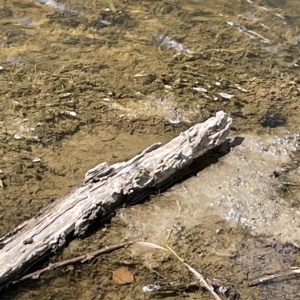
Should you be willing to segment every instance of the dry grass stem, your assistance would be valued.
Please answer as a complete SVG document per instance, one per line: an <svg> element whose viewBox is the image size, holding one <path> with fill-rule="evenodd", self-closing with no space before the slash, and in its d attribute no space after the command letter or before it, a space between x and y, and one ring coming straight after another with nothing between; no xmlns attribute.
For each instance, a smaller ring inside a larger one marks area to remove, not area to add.
<svg viewBox="0 0 300 300"><path fill-rule="evenodd" d="M270 275L257 279L254 280L248 283L249 286L255 286L268 281L282 277L289 276L297 274L300 274L300 268L296 268L298 269L295 269L278 273L276 274Z"/></svg>
<svg viewBox="0 0 300 300"><path fill-rule="evenodd" d="M188 269L194 276L199 283L203 286L213 295L216 300L222 300L214 290L213 286L209 285L205 279L202 275L183 260L167 243L172 231L172 229L171 229L168 234L165 241L165 247L173 254L182 262L183 262Z"/></svg>
<svg viewBox="0 0 300 300"><path fill-rule="evenodd" d="M129 246L133 244L141 241L141 239L138 240L130 241L103 248L96 251L85 254L71 259L55 263L51 263L46 267L26 275L15 281L12 283L16 283L30 278L33 279L37 279L40 275L41 274L46 272L47 271L61 267L80 262L83 263L87 261L90 261L96 257L106 253L109 253L115 250Z"/></svg>

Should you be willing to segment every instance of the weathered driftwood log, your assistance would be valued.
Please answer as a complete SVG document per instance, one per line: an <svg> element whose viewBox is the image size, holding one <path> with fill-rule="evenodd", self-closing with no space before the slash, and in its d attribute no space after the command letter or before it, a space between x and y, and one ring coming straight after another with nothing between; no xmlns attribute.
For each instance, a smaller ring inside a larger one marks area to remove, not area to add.
<svg viewBox="0 0 300 300"><path fill-rule="evenodd" d="M165 145L155 144L145 150L127 162L122 162L110 165L104 162L87 172L84 181L64 196L42 210L34 217L19 226L0 240L0 290L22 275L41 258L46 256L64 246L67 236L82 236L90 225L97 217L101 218L114 209L125 203L133 201L154 187L159 188L168 181L172 180L172 176L190 163L202 150L213 147L219 144L227 137L232 121L224 112L220 111L215 116L200 124L195 125L175 138Z"/></svg>

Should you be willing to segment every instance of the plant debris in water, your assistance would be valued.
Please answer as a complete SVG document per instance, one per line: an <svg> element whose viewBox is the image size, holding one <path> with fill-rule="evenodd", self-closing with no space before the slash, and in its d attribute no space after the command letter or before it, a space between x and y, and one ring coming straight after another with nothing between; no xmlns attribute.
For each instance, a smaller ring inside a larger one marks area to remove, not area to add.
<svg viewBox="0 0 300 300"><path fill-rule="evenodd" d="M185 47L182 43L176 42L178 41L173 40L167 36L162 34L156 34L155 37L158 42L160 46L163 46L176 51L181 54L186 54L191 53L190 49L186 46Z"/></svg>

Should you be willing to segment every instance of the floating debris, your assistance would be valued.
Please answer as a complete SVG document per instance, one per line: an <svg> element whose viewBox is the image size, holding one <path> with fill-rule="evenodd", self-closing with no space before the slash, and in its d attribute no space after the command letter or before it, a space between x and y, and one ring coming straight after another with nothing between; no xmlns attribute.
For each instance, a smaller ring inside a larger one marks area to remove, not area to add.
<svg viewBox="0 0 300 300"><path fill-rule="evenodd" d="M72 117L76 117L77 113L73 111L67 111L64 113Z"/></svg>
<svg viewBox="0 0 300 300"><path fill-rule="evenodd" d="M136 78L143 77L147 75L148 74L146 74L142 72L140 73L138 73L133 76Z"/></svg>
<svg viewBox="0 0 300 300"><path fill-rule="evenodd" d="M271 42L270 40L255 32L251 30L247 30L248 33L251 34L252 34L257 37L261 39L262 39L263 42L267 43L271 43Z"/></svg>
<svg viewBox="0 0 300 300"><path fill-rule="evenodd" d="M254 14L250 11L247 11L242 14L248 19L255 20L259 20L259 18Z"/></svg>
<svg viewBox="0 0 300 300"><path fill-rule="evenodd" d="M111 22L104 20L99 20L100 23L107 26L111 25Z"/></svg>
<svg viewBox="0 0 300 300"><path fill-rule="evenodd" d="M19 140L21 139L21 136L19 134L15 134L14 137L14 139Z"/></svg>
<svg viewBox="0 0 300 300"><path fill-rule="evenodd" d="M37 157L35 157L32 161L33 163L37 163L41 161L41 159Z"/></svg>
<svg viewBox="0 0 300 300"><path fill-rule="evenodd" d="M18 59L14 57L10 57L12 58L8 58L7 61L8 62L12 64L14 66L18 67L22 66L26 64L25 61Z"/></svg>
<svg viewBox="0 0 300 300"><path fill-rule="evenodd" d="M255 38L259 38L265 43L271 43L271 41L270 40L255 32L251 30L249 30L244 26L240 24L229 21L226 21L227 24L242 32L244 32L248 37L253 39Z"/></svg>
<svg viewBox="0 0 300 300"><path fill-rule="evenodd" d="M25 25L34 25L35 23L31 20L28 18L19 18L18 21L20 24Z"/></svg>
<svg viewBox="0 0 300 300"><path fill-rule="evenodd" d="M229 94L221 92L220 94L219 92L219 96L224 99L226 100L230 100L233 96L234 98L234 95Z"/></svg>
<svg viewBox="0 0 300 300"><path fill-rule="evenodd" d="M181 54L186 54L191 53L191 52L188 47L176 41L169 38L168 36L160 34L156 34L155 37L158 42L161 45L159 46L164 46L170 49L174 49L176 51Z"/></svg>
<svg viewBox="0 0 300 300"><path fill-rule="evenodd" d="M14 108L18 107L20 104L18 101L12 100L12 101Z"/></svg>
<svg viewBox="0 0 300 300"><path fill-rule="evenodd" d="M138 91L139 92L137 92L133 95L138 98L140 98L144 96L144 94L142 94L142 93Z"/></svg>
<svg viewBox="0 0 300 300"><path fill-rule="evenodd" d="M204 88L198 87L193 87L193 91L194 90L198 92L202 92L206 93L208 91Z"/></svg>
<svg viewBox="0 0 300 300"><path fill-rule="evenodd" d="M69 97L69 96L72 94L68 92L66 93L60 94L59 97L61 99Z"/></svg>
<svg viewBox="0 0 300 300"><path fill-rule="evenodd" d="M239 90L243 92L249 92L247 90L242 87L238 84L235 84L235 87Z"/></svg>
<svg viewBox="0 0 300 300"><path fill-rule="evenodd" d="M157 291L161 288L159 287L161 286L150 284L148 285L147 285L142 288L143 292L150 292Z"/></svg>
<svg viewBox="0 0 300 300"><path fill-rule="evenodd" d="M280 18L284 20L285 20L285 17L277 13L275 15Z"/></svg>
<svg viewBox="0 0 300 300"><path fill-rule="evenodd" d="M215 82L215 85L219 87L220 85L221 87L221 83L219 82Z"/></svg>
<svg viewBox="0 0 300 300"><path fill-rule="evenodd" d="M262 50L263 49L268 52L275 53L279 52L278 51L278 47L276 46L262 46Z"/></svg>
<svg viewBox="0 0 300 300"><path fill-rule="evenodd" d="M174 119L168 119L169 123L172 124L179 124L180 123L180 119L178 118Z"/></svg>
<svg viewBox="0 0 300 300"><path fill-rule="evenodd" d="M3 70L5 68L1 66L0 65L0 70Z"/></svg>
<svg viewBox="0 0 300 300"><path fill-rule="evenodd" d="M250 0L247 0L247 2L254 6L254 7L265 10L265 11L269 11L270 10L264 7L260 6L259 6L255 4Z"/></svg>
<svg viewBox="0 0 300 300"><path fill-rule="evenodd" d="M109 102L110 102L110 98L106 97L102 99L104 100L102 101Z"/></svg>

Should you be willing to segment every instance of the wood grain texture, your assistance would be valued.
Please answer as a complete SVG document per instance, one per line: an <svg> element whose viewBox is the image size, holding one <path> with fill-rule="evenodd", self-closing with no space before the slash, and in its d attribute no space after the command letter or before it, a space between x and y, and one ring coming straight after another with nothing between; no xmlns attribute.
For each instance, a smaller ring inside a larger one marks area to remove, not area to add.
<svg viewBox="0 0 300 300"><path fill-rule="evenodd" d="M83 236L91 223L97 218L103 217L110 211L114 210L124 204L130 203L155 188L159 188L171 180L173 175L188 165L204 150L218 145L227 137L232 121L223 111L218 111L215 116L202 123L193 126L163 146L158 143L151 146L128 161L108 165L105 161L87 172L84 181L68 193L43 209L36 216L22 224L0 239L0 290L27 272L25 271L42 258L64 247L67 237Z"/></svg>

